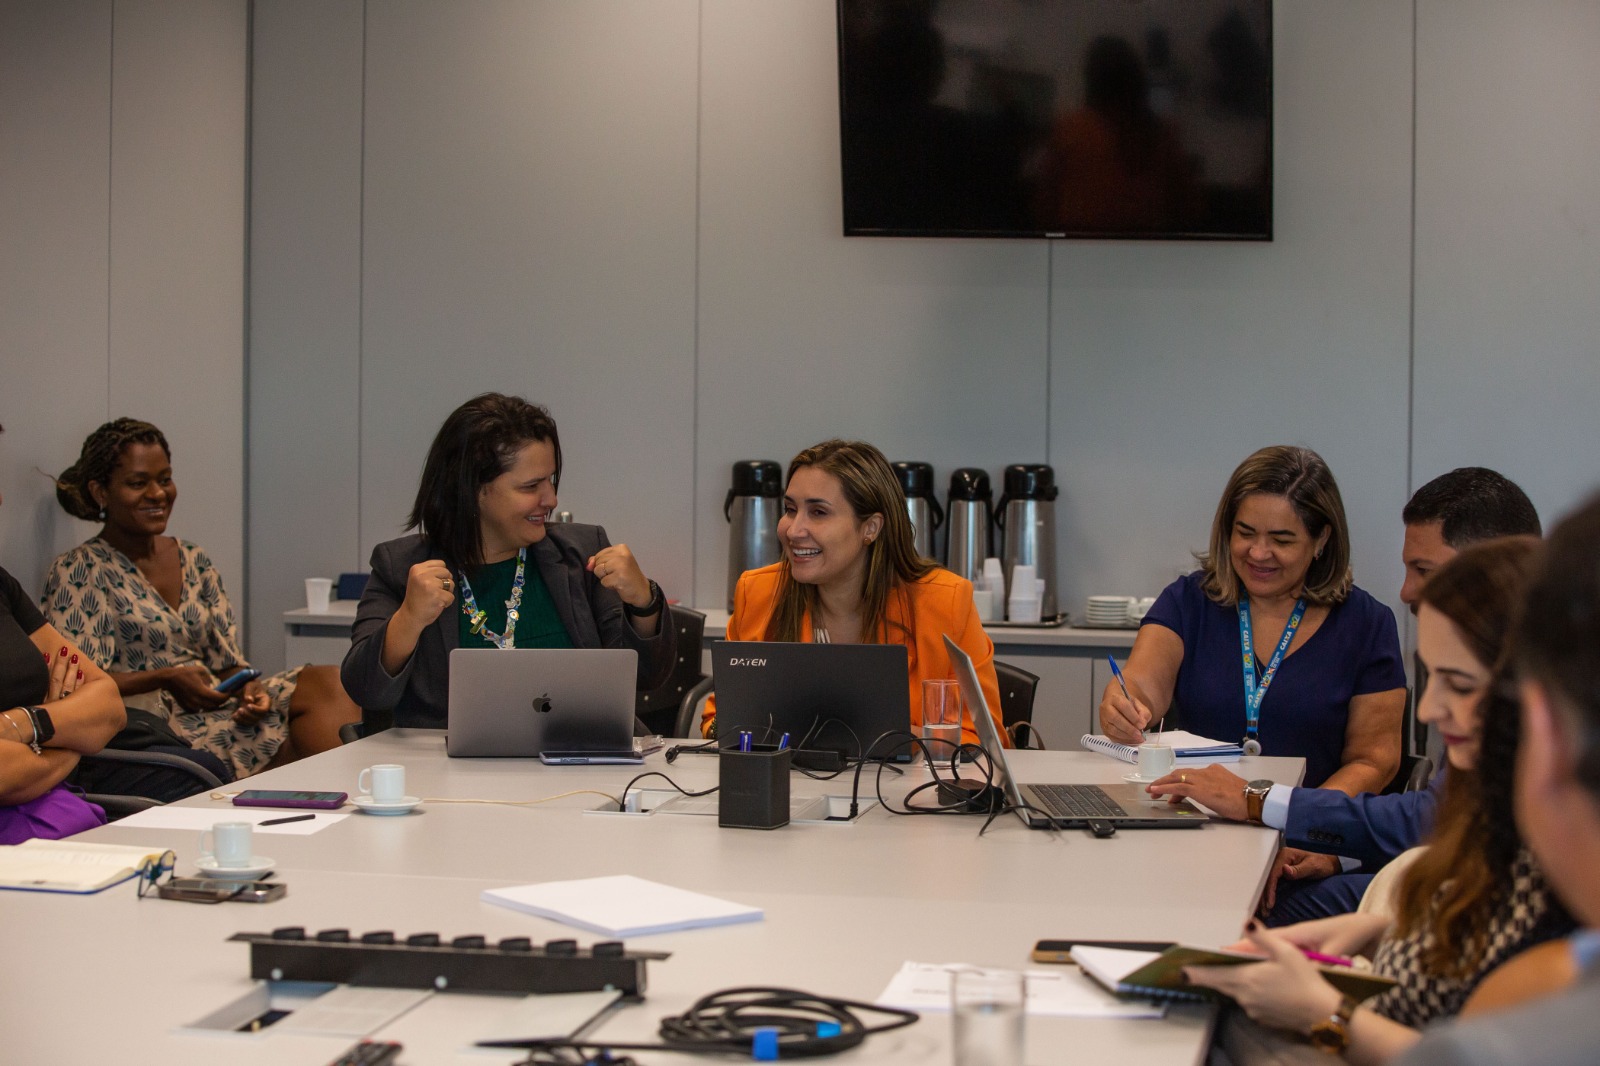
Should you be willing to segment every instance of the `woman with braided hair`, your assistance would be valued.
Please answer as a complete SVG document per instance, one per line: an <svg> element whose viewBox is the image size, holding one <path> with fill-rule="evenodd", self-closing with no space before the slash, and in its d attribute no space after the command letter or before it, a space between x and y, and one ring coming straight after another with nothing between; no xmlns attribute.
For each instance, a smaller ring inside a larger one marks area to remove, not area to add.
<svg viewBox="0 0 1600 1066"><path fill-rule="evenodd" d="M305 666L245 683L235 695L223 694L216 685L250 665L243 654L236 619L219 575L203 548L164 534L177 496L168 444L160 429L147 422L121 417L98 428L85 441L78 461L57 479L57 501L72 516L103 523L97 535L59 557L49 572L41 605L49 620L110 672L128 706L158 713L187 743L215 754L240 778L276 763L339 746L338 726L360 719L360 710L342 690L334 666Z"/></svg>

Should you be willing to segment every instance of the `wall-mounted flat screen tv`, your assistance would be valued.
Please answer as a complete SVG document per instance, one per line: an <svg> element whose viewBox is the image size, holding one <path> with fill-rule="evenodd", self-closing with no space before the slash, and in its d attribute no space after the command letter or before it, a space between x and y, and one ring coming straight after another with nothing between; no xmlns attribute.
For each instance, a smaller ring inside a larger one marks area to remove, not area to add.
<svg viewBox="0 0 1600 1066"><path fill-rule="evenodd" d="M1272 0L838 0L844 233L877 236L1268 240L1272 237Z"/></svg>

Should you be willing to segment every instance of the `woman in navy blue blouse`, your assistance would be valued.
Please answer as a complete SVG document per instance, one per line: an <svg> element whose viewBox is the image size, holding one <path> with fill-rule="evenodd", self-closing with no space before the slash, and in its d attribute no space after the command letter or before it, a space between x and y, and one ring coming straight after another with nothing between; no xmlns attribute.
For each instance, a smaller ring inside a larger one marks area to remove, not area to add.
<svg viewBox="0 0 1600 1066"><path fill-rule="evenodd" d="M1235 470L1218 506L1207 553L1199 557L1200 569L1170 584L1146 616L1124 671L1132 703L1115 683L1108 685L1099 707L1102 732L1123 743L1140 744L1143 729L1176 708L1183 729L1214 739L1245 742L1247 752L1304 758L1306 786L1336 788L1350 794L1383 789L1398 768L1406 683L1394 614L1351 582L1348 527L1337 484L1322 457L1307 448L1280 446L1258 450Z"/></svg>

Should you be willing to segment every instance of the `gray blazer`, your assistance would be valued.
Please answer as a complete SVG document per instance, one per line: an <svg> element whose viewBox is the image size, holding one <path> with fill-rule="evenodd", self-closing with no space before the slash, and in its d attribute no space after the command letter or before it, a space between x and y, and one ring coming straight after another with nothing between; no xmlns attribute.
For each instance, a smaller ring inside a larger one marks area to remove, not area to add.
<svg viewBox="0 0 1600 1066"><path fill-rule="evenodd" d="M1489 1015L1466 1022L1446 1023L1433 1028L1394 1066L1511 1066L1515 1064L1538 1064L1542 1066L1591 1066L1600 1060L1600 966L1590 966L1571 989L1559 995L1534 1001L1520 1008Z"/></svg>
<svg viewBox="0 0 1600 1066"><path fill-rule="evenodd" d="M371 574L352 629L352 645L340 668L345 691L363 708L364 723L369 733L392 726L442 728L447 726L448 666L450 652L459 646L459 613L449 609L425 629L409 662L393 677L385 671L380 658L388 623L403 601L410 567L437 556L422 535L411 535L377 545L371 556ZM561 620L575 648L632 648L638 652L637 689L648 692L664 682L674 667L676 631L664 606L656 635L645 639L635 632L616 593L603 587L586 569L587 558L610 544L602 527L571 523L548 525L546 536L528 551L550 593Z"/></svg>

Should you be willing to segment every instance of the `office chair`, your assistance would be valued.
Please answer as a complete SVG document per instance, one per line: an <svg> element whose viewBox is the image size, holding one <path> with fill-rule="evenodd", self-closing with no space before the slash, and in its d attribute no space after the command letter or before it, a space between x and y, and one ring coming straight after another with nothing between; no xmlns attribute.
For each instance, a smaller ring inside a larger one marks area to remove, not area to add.
<svg viewBox="0 0 1600 1066"><path fill-rule="evenodd" d="M678 711L673 736L683 738L702 739L699 728L699 723L705 699L714 691L713 679L709 675L703 677L683 694Z"/></svg>
<svg viewBox="0 0 1600 1066"><path fill-rule="evenodd" d="M1037 689L1040 679L1037 675L1011 664L995 659L994 664L998 682L1003 725L1017 747L1030 747L1035 740L1040 740L1038 746L1043 749L1043 744L1030 722Z"/></svg>
<svg viewBox="0 0 1600 1066"><path fill-rule="evenodd" d="M185 772L196 780L195 793L222 787L223 783L210 771L190 760L158 751L138 751L107 748L97 753L80 757L80 765L96 762L168 768ZM162 801L145 796L111 793L85 793L85 799L103 808L111 821L139 811L162 805Z"/></svg>
<svg viewBox="0 0 1600 1066"><path fill-rule="evenodd" d="M675 731L682 717L681 703L686 693L695 688L704 676L701 667L705 615L690 608L669 604L669 621L676 629L677 658L670 675L657 689L638 694L636 705L636 717L648 734L681 736L688 735Z"/></svg>

